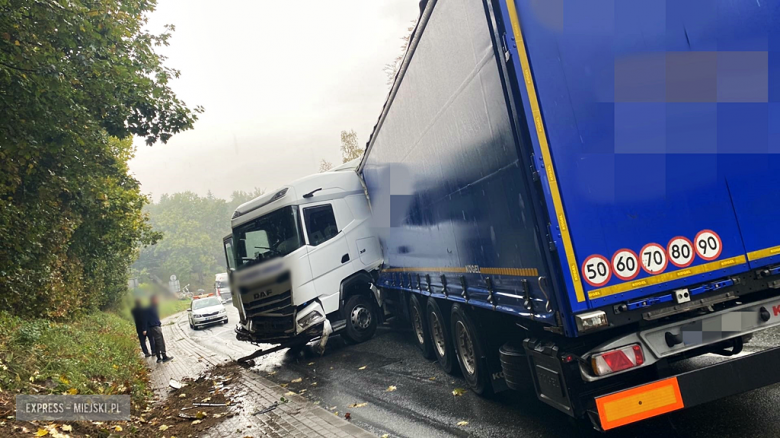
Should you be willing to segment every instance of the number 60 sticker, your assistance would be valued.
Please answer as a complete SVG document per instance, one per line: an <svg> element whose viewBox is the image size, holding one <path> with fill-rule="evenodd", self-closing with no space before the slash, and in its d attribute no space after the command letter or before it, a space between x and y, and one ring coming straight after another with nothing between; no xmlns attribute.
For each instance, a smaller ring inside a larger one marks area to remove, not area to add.
<svg viewBox="0 0 780 438"><path fill-rule="evenodd" d="M609 261L604 257L600 255L591 255L582 263L582 274L586 282L593 287L600 287L608 283L612 274Z"/></svg>

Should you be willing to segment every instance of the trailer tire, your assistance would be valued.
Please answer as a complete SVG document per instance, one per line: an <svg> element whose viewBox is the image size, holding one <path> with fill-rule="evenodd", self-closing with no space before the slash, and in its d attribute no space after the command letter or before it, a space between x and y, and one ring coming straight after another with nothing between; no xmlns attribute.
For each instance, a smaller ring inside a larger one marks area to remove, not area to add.
<svg viewBox="0 0 780 438"><path fill-rule="evenodd" d="M363 295L354 295L347 299L344 309L344 314L346 318L346 325L343 335L347 340L353 343L361 343L367 341L375 334L377 327L377 313L373 302Z"/></svg>
<svg viewBox="0 0 780 438"><path fill-rule="evenodd" d="M485 345L480 332L465 308L458 304L453 304L451 312L451 331L455 354L463 376L473 391L480 395L487 396L492 394L492 388L487 364L485 358Z"/></svg>
<svg viewBox="0 0 780 438"><path fill-rule="evenodd" d="M431 335L432 344L436 359L444 371L451 374L458 368L452 341L449 322L449 318L442 311L437 299L432 298L428 298L427 303L427 312L426 317L429 327L429 332Z"/></svg>
<svg viewBox="0 0 780 438"><path fill-rule="evenodd" d="M429 359L433 359L436 357L432 343L432 338L430 332L429 326L426 320L426 311L416 294L411 294L409 301L409 311L414 338L424 358Z"/></svg>

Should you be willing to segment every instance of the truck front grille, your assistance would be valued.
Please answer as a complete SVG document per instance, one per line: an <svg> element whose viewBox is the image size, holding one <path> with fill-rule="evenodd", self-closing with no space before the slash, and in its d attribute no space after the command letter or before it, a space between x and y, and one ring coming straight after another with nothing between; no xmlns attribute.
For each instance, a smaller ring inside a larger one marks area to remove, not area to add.
<svg viewBox="0 0 780 438"><path fill-rule="evenodd" d="M280 274L271 279L240 288L243 305L246 317L255 321L260 321L257 317L272 318L284 318L290 321L290 329L292 327L295 311L295 307L293 306L291 284L291 276L289 271Z"/></svg>

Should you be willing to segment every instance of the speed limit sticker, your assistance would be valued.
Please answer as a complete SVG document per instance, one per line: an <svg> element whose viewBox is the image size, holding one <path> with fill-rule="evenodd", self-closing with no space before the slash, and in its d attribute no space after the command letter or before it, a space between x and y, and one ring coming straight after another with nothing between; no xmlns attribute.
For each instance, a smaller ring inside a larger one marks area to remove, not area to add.
<svg viewBox="0 0 780 438"><path fill-rule="evenodd" d="M695 236L695 252L703 259L709 261L717 259L720 255L722 251L722 241L718 234L711 230L702 230Z"/></svg>
<svg viewBox="0 0 780 438"><path fill-rule="evenodd" d="M667 256L664 248L660 245L656 243L651 243L644 246L640 252L641 264L643 269L649 274L658 274L664 271L668 264Z"/></svg>
<svg viewBox="0 0 780 438"><path fill-rule="evenodd" d="M634 279L639 274L639 263L638 258L635 252L629 249L620 249L613 255L611 265L615 276L621 280L626 281Z"/></svg>
<svg viewBox="0 0 780 438"><path fill-rule="evenodd" d="M694 260L695 255L692 242L687 237L677 236L670 240L667 246L667 254L671 263L676 266L682 268L689 266Z"/></svg>
<svg viewBox="0 0 780 438"><path fill-rule="evenodd" d="M582 274L586 282L593 287L600 287L608 283L611 277L610 263L606 258L600 255L591 255L582 263Z"/></svg>

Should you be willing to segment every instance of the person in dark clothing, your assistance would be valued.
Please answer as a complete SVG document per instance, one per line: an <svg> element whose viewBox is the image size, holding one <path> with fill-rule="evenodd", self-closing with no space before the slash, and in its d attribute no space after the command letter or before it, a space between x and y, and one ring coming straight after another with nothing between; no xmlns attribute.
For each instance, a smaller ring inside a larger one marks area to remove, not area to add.
<svg viewBox="0 0 780 438"><path fill-rule="evenodd" d="M158 306L159 302L157 296L152 296L150 302L150 306L146 309L144 321L146 330L145 328L144 334L150 337L154 341L153 350L154 348L154 353L157 357L157 362L166 362L172 359L174 357L166 355L166 350L165 343L162 332L161 323L159 316Z"/></svg>
<svg viewBox="0 0 780 438"><path fill-rule="evenodd" d="M132 317L133 317L137 333L140 343L142 351L145 357L151 357L151 355L146 344L147 335L145 333L145 315L146 309L143 308L140 298L135 300L135 305L131 310ZM155 351L153 338L149 338L151 349L151 351Z"/></svg>

